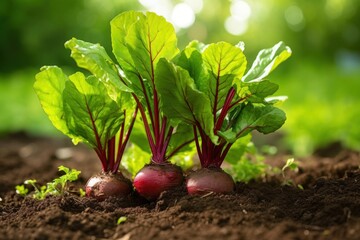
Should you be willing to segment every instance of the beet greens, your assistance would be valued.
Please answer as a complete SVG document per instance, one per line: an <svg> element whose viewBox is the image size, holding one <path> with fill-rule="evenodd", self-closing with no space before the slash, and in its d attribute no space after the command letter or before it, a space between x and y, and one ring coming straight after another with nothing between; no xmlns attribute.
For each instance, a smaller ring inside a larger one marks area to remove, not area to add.
<svg viewBox="0 0 360 240"><path fill-rule="evenodd" d="M203 168L220 168L232 146L238 139L244 137L254 130L266 134L274 131L281 127L286 118L285 113L273 105L280 100L270 96L277 91L278 85L264 79L268 74L291 55L290 49L281 42L277 44L272 48L260 51L253 65L244 76L247 62L243 52L244 44L233 45L223 42L207 45L192 41L177 57L173 63L165 59L160 60L155 75L167 76L166 81L159 81L155 82L162 100L164 113L169 117L192 125L199 159Z"/></svg>
<svg viewBox="0 0 360 240"><path fill-rule="evenodd" d="M245 139L254 129L265 134L274 131L281 127L286 118L285 113L274 105L282 99L277 97L270 97L278 90L278 85L265 79L271 71L291 55L291 49L281 42L271 48L260 51L252 66L245 75L247 63L242 42L235 46L225 42L206 45L193 40L182 52L177 47L177 40L174 27L162 17L150 12L146 13L131 11L117 15L110 23L112 46L117 63L113 62L101 45L82 41L74 38L65 43L65 47L71 50L71 56L76 62L78 66L89 71L91 75L87 76L79 72L68 76L57 66L45 66L36 76L34 87L44 110L55 127L72 139L74 143L84 142L93 148L101 161L103 173L95 176L89 180L86 189L87 195L96 197L101 200L108 196L118 194L123 195L131 192L131 186L119 171L119 166L128 142L134 143L143 150L151 152L151 163L140 170L134 179L134 188L147 199L156 199L161 192L182 184L183 176L181 169L170 163L169 159L194 141L203 170L190 175L187 183L189 194L209 191L227 192L234 188L234 183L230 176L220 169L224 160L234 162L233 156L239 156L242 148L240 139ZM129 138L134 127L135 133ZM143 127L139 130L139 120ZM140 117L136 121L137 111Z"/></svg>
<svg viewBox="0 0 360 240"><path fill-rule="evenodd" d="M157 89L154 81L163 81L166 85L164 76L155 74L159 60L162 58L171 59L178 54L177 41L176 35L173 26L162 17L150 12L144 14L140 12L130 11L119 15L111 21L111 33L114 54L119 63L121 70L120 74L123 82L133 90L133 96L139 108L150 150L152 154L152 162L158 164L162 164L168 161L171 156L175 154L177 150L191 141L191 135L189 134L175 136L175 129L178 124L172 124L168 118L163 114ZM168 148L171 140L174 136L179 139L173 140L177 146L172 149L173 151L168 152ZM186 127L184 126L178 126L180 128ZM135 143L138 140L134 139Z"/></svg>
<svg viewBox="0 0 360 240"><path fill-rule="evenodd" d="M89 195L102 199L110 195L127 195L131 190L131 186L128 180L123 177L119 171L119 166L131 133L137 114L137 107L133 103L128 88L120 82L115 66L100 45L88 43L74 38L65 43L66 47L72 50L71 56L75 59L79 66L89 70L93 74L87 77L80 72L67 76L58 66L47 66L41 68L41 72L36 75L36 80L34 87L44 110L55 127L73 140L73 143L84 142L94 149L101 162L103 175L111 175L118 180L118 190L103 192L107 187L109 181L97 179L109 179L96 176L90 179L86 187L86 191Z"/></svg>
<svg viewBox="0 0 360 240"><path fill-rule="evenodd" d="M163 82L166 84L166 76L156 74L159 60L163 58L169 60L176 56L179 52L176 35L173 26L162 17L150 12L144 13L131 11L119 15L111 21L111 26L113 50L115 56L120 66L120 70L119 75L125 85L132 89L132 94L138 106L151 154L151 164L145 167L134 177L134 186L139 193L146 198L151 199L155 198L163 191L176 186L182 183L182 173L180 169L174 165L170 165L169 158L186 145L194 140L190 131L184 131L188 126L175 122L171 122L163 112L157 88L155 82ZM131 138L135 143L139 144L139 139L135 138ZM165 167L151 167L152 164L161 165ZM176 132L182 132L186 134L176 134ZM151 188L152 192L148 193Z"/></svg>

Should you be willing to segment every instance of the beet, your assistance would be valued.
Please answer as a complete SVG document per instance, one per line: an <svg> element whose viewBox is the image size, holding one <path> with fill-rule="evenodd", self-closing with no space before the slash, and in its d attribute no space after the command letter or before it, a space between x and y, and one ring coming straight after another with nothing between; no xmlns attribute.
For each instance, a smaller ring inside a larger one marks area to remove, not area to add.
<svg viewBox="0 0 360 240"><path fill-rule="evenodd" d="M168 164L150 164L143 167L137 174L134 179L133 185L138 193L145 198L149 200L153 200L159 197L162 192L181 185L183 182L183 176L181 168L175 165L166 163Z"/></svg>
<svg viewBox="0 0 360 240"><path fill-rule="evenodd" d="M235 184L231 176L225 172L220 168L202 168L202 169L192 172L188 177L186 182L187 190L190 195L195 194L202 194L211 192L220 193L229 193L234 190Z"/></svg>
<svg viewBox="0 0 360 240"><path fill-rule="evenodd" d="M132 189L131 182L120 173L115 174L111 173L101 173L91 177L86 184L85 187L86 196L95 198L100 201L102 201L111 196L118 197L124 197L131 193Z"/></svg>

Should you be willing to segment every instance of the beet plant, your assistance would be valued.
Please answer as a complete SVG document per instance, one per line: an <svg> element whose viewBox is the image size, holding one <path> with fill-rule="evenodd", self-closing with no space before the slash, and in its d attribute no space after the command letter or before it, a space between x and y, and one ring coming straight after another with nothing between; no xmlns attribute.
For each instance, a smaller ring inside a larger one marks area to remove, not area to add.
<svg viewBox="0 0 360 240"><path fill-rule="evenodd" d="M132 94L137 104L143 124L147 140L151 154L151 163L140 170L135 176L133 185L140 195L148 199L154 199L158 197L161 192L182 184L183 182L183 175L181 169L177 166L170 163L169 158L194 139L188 128L190 127L176 121L172 121L163 113L162 105L155 82L161 82L164 84L173 84L168 81L168 77L157 70L160 59L166 59L170 60L179 53L175 31L172 25L163 18L151 12L144 13L131 11L119 15L111 21L111 32L113 52L120 66L119 75L125 85L133 90ZM140 145L137 138L134 138L134 142Z"/></svg>
<svg viewBox="0 0 360 240"><path fill-rule="evenodd" d="M194 41L189 44L174 60L160 59L154 76L164 76L166 80L155 78L155 84L159 93L164 113L171 119L184 122L193 126L193 133L202 169L191 174L187 180L187 189L190 194L209 192L216 192L220 193L231 192L234 188L234 180L221 169L222 162L227 159L228 152L233 150L232 157L241 148L236 142L245 137L255 130L265 134L273 132L282 126L286 118L285 113L273 105L280 101L282 97L270 97L278 90L278 85L265 79L271 71L291 55L291 50L283 42L277 43L274 47L260 51L252 66L245 75L247 61L244 52L244 43L235 46L225 42L214 43L207 45Z"/></svg>
<svg viewBox="0 0 360 240"><path fill-rule="evenodd" d="M131 91L119 79L116 66L100 45L81 41L74 38L65 43L65 47L71 49L71 56L75 59L79 66L89 70L91 74L87 76L80 72L68 76L57 66L44 66L36 76L34 87L44 110L55 127L63 133L71 138L74 144L82 142L94 149L101 162L102 172L90 178L85 187L86 195L101 200L111 196L125 196L132 191L131 183L119 170L119 166L132 130L137 115L137 108L133 103L131 95L127 92Z"/></svg>

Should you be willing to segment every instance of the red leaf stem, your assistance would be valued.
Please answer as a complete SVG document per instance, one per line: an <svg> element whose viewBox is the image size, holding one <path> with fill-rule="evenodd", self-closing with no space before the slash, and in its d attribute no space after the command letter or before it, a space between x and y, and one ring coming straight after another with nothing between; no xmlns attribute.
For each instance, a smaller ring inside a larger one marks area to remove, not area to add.
<svg viewBox="0 0 360 240"><path fill-rule="evenodd" d="M142 105L139 100L135 94L132 94L136 102L140 112L143 122L145 130L149 144L152 153L153 155L156 151L156 149L152 135L151 135L149 123L148 123L145 111Z"/></svg>
<svg viewBox="0 0 360 240"><path fill-rule="evenodd" d="M111 171L113 168L115 161L115 136L108 140L107 149L107 163L108 165L106 171Z"/></svg>
<svg viewBox="0 0 360 240"><path fill-rule="evenodd" d="M97 145L95 150L102 164L102 169L105 173L107 171L108 165L106 159L106 155L105 146L102 146L100 137L96 127L94 118L93 117L87 102L87 99L86 102L86 106L88 114L89 114L92 126L92 130L94 131Z"/></svg>
<svg viewBox="0 0 360 240"><path fill-rule="evenodd" d="M155 133L155 126L152 108L151 108L149 96L148 97L147 91L142 78L141 75L138 74L138 78L140 82L141 86L143 92L145 97L145 101L147 106L150 119L153 130ZM133 95L134 97L134 94Z"/></svg>
<svg viewBox="0 0 360 240"><path fill-rule="evenodd" d="M235 89L232 87L228 92L228 93L223 106L219 117L216 123L216 125L214 129L214 133L215 135L217 131L220 130L224 120L227 114L229 109L230 109L230 105L235 95Z"/></svg>
<svg viewBox="0 0 360 240"><path fill-rule="evenodd" d="M112 168L112 172L115 173L117 172L122 158L127 144L129 140L136 118L138 110L139 109L137 105L136 108L131 119L131 121L128 129L124 138L122 133L120 138L119 139L118 151L116 161L114 167ZM123 124L122 127L122 131L123 133L125 127Z"/></svg>

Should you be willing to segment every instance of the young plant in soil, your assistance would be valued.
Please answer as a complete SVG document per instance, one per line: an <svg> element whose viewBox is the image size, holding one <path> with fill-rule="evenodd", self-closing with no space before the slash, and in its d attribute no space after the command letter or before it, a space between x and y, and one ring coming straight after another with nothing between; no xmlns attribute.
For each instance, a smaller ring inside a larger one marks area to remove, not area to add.
<svg viewBox="0 0 360 240"><path fill-rule="evenodd" d="M33 199L34 198L40 200L42 200L46 198L46 196L51 195L64 195L66 192L67 186L69 182L72 182L77 180L79 175L81 172L75 169L70 169L66 167L62 166L58 166L59 171L60 171L65 173L59 177L54 179L50 182L40 187L37 186L37 182L35 179L31 179L24 181L24 184L29 185L31 185L34 189ZM24 197L28 194L29 190L28 188L27 188L23 185L17 185L16 188L16 193Z"/></svg>
<svg viewBox="0 0 360 240"><path fill-rule="evenodd" d="M130 95L126 92L131 90L122 84L118 77L116 67L100 45L84 42L74 38L65 43L66 47L72 50L71 55L77 62L79 66L89 70L93 74L87 77L81 72L68 76L57 66L44 66L36 76L34 87L44 110L55 127L73 140L74 144L84 142L94 149L101 162L102 172L90 178L85 186L86 195L101 200L111 196L125 196L132 191L131 182L119 172L119 166L134 124L138 108L133 103Z"/></svg>
<svg viewBox="0 0 360 240"><path fill-rule="evenodd" d="M238 140L248 135L251 131L256 130L265 134L273 132L282 126L286 118L285 113L273 105L281 100L281 98L271 97L278 89L278 85L265 79L271 71L291 55L291 49L281 42L271 48L260 51L251 68L245 73L247 63L244 53L244 43L234 46L226 42L222 42L206 45L193 41L174 60L175 64L165 59L160 59L154 76L165 76L167 81L155 79L155 84L158 90L163 106L163 111L169 118L184 122L192 125L198 154L202 168L188 176L187 183L187 189L190 194L209 192L223 193L232 191L234 187L234 180L221 169L221 165ZM237 145L232 151L237 151L240 149Z"/></svg>
<svg viewBox="0 0 360 240"><path fill-rule="evenodd" d="M178 54L177 39L173 26L162 17L150 12L144 13L131 11L119 15L111 21L111 32L113 51L120 66L119 75L123 83L133 90L132 94L138 106L151 154L151 163L142 168L135 177L133 185L140 195L148 199L155 199L164 191L179 185L183 183L183 175L181 169L177 166L170 163L169 158L193 140L191 132L187 130L188 126L175 122L171 122L163 112L157 87L155 83L158 82L168 85L173 83L168 82L168 76L157 70L160 59L171 59ZM133 141L139 145L140 139L134 137Z"/></svg>

